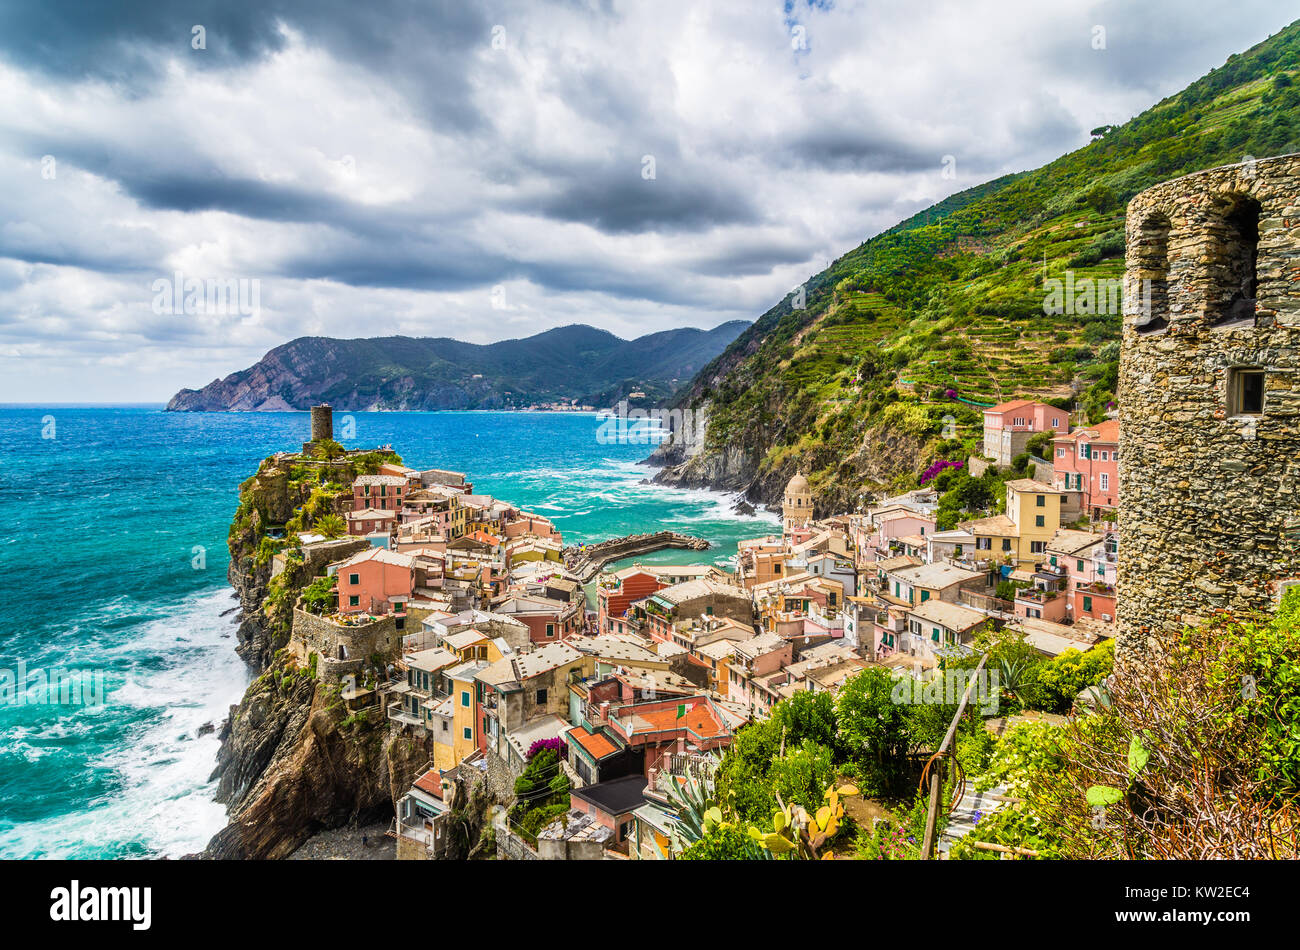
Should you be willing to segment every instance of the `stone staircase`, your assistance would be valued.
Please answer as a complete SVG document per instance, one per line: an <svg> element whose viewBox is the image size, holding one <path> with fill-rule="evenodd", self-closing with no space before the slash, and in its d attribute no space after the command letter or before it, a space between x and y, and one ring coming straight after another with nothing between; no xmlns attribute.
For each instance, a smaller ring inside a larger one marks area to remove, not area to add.
<svg viewBox="0 0 1300 950"><path fill-rule="evenodd" d="M949 822L937 843L937 850L940 855L945 857L953 844L971 832L975 826L977 813L981 818L989 815L1007 804L998 796L1006 796L1008 792L1005 786L999 784L983 792L974 791L975 780L971 779L967 784L967 788L957 807L949 818Z"/></svg>

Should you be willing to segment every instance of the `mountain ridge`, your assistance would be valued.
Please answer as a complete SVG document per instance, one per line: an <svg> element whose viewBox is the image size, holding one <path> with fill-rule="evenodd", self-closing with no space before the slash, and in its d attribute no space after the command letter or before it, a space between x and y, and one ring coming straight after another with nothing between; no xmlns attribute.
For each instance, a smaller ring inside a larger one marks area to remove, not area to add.
<svg viewBox="0 0 1300 950"><path fill-rule="evenodd" d="M196 389L182 389L167 403L167 411L260 411L305 409L324 401L343 411L519 408L555 402L607 406L639 390L647 403L663 402L748 326L748 321L732 320L710 329L676 328L625 340L610 332L579 323L555 328L530 336L477 345L445 337L392 336L348 339L316 336L300 337L269 350L256 364Z"/></svg>

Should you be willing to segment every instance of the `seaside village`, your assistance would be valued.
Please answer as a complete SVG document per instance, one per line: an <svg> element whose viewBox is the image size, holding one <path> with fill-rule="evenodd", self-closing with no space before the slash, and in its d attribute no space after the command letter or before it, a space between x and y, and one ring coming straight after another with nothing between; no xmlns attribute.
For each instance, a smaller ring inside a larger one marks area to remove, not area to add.
<svg viewBox="0 0 1300 950"><path fill-rule="evenodd" d="M399 859L437 858L445 851L454 798L482 783L496 804L492 817L498 855L514 858L666 859L681 849L673 787L717 760L739 730L800 690L833 691L869 664L925 680L943 656L963 652L986 625L1016 628L1043 655L1085 649L1114 634L1118 421L1071 429L1068 413L1042 403L1018 400L986 409L982 465L1008 466L1035 436L1050 434L1051 458L1040 459L1032 477L1005 481L1005 512L937 529L938 492L920 489L844 514L816 511L806 478L793 476L783 495L781 531L743 541L731 562L722 551L713 565L636 563L637 555L664 548L704 548L708 542L663 532L568 548L549 519L477 492L465 473L388 464L354 481L345 538L302 535L303 556L327 566L333 595L323 607L298 601L289 649L324 681L339 684L351 710L386 717L389 729L429 742L431 761L399 803L393 830ZM551 796L557 778L567 778L568 799L546 827L518 827L518 781L527 772L537 798ZM331 437L329 407L313 409L313 441ZM528 764L546 750L544 775Z"/></svg>

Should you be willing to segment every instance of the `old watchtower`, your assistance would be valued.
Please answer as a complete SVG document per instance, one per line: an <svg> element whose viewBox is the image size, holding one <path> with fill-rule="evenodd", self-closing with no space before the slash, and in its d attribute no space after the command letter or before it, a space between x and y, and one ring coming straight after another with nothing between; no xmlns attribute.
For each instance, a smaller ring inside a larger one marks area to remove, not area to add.
<svg viewBox="0 0 1300 950"><path fill-rule="evenodd" d="M1156 185L1135 197L1128 207L1124 327L1119 381L1121 542L1118 577L1118 620L1121 649L1139 648L1219 609L1269 607L1286 579L1296 576L1300 517L1300 156L1292 155L1212 169Z"/></svg>

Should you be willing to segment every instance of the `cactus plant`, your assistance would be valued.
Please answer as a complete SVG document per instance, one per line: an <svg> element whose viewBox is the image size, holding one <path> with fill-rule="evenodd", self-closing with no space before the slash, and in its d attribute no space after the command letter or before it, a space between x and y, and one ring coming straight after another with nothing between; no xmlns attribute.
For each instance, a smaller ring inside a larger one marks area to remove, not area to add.
<svg viewBox="0 0 1300 950"><path fill-rule="evenodd" d="M788 806L777 796L782 807L773 814L773 832L764 832L754 826L750 826L749 833L759 846L774 855L785 855L800 859L829 859L834 856L829 852L822 853L822 848L839 832L844 815L843 798L859 795L859 791L855 786L846 784L837 788L833 785L824 792L825 803L812 814L799 805Z"/></svg>

